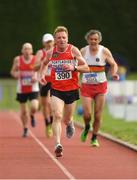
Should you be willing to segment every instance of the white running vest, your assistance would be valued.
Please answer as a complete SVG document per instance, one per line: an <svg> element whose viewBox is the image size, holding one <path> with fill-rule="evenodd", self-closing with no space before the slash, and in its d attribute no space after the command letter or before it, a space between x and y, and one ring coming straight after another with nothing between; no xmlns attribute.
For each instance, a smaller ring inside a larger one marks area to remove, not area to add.
<svg viewBox="0 0 137 180"><path fill-rule="evenodd" d="M82 79L82 83L91 84L95 84L102 83L108 80L106 78L105 68L106 62L102 57L103 57L102 55L104 47L105 46L99 45L99 49L96 55L91 55L89 50L89 46L84 47L86 48L84 57L86 61L89 66L90 69L92 69L90 73L83 73Z"/></svg>

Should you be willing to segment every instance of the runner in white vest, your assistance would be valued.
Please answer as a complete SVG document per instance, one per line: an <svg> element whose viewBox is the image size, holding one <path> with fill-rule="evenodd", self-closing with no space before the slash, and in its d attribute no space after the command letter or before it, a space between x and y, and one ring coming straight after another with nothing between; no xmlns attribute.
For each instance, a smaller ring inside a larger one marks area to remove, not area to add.
<svg viewBox="0 0 137 180"><path fill-rule="evenodd" d="M85 127L81 135L81 141L85 143L90 127L91 115L94 114L93 129L93 133L91 138L91 142L90 142L92 146L99 146L99 143L97 139L97 135L100 127L102 116L103 109L105 102L105 95L107 91L107 80L105 70L106 63L110 64L110 73L113 78L114 79L118 81L119 77L117 73L118 68L116 63L109 49L99 44L101 42L102 38L101 32L97 30L91 30L86 34L85 39L87 40L88 44L88 45L82 48L81 52L88 65L89 65L90 71L89 73L83 73L82 79L81 90L81 95L83 110L83 116L85 124ZM94 111L93 113L92 106L92 101L94 101Z"/></svg>

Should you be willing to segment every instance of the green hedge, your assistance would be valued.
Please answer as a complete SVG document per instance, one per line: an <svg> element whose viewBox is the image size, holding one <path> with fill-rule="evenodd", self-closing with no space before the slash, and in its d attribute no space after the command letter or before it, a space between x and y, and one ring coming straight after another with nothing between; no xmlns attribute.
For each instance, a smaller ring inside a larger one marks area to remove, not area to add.
<svg viewBox="0 0 137 180"><path fill-rule="evenodd" d="M137 70L136 62L137 56L136 45L137 35L136 37L137 27L137 15L136 17L137 1L135 0L130 1L128 0L121 0L117 1L107 0L88 0L80 2L79 0L14 0L0 0L0 33L1 37L0 48L0 75L4 74L8 74L11 66L13 57L20 53L21 45L27 41L31 42L34 46L34 53L41 45L41 39L42 35L46 32L53 32L54 28L58 25L64 25L68 27L70 35L69 41L74 44L80 48L84 46L87 42L83 39L85 34L89 29L94 28L98 29L102 32L103 38L103 44L109 48L112 52L120 54L125 57L128 61L128 63L132 70Z"/></svg>

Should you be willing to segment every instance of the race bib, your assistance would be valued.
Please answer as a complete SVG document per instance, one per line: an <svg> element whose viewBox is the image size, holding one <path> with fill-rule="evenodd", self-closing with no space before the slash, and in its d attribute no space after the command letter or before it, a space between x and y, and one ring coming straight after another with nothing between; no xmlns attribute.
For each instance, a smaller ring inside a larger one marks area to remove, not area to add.
<svg viewBox="0 0 137 180"><path fill-rule="evenodd" d="M97 81L97 74L95 73L88 73L84 75L84 79L86 82L87 83L96 83Z"/></svg>
<svg viewBox="0 0 137 180"><path fill-rule="evenodd" d="M23 86L33 85L32 84L32 78L30 77L23 77L21 80Z"/></svg>
<svg viewBox="0 0 137 180"><path fill-rule="evenodd" d="M55 80L65 80L72 79L72 72L70 71L61 71L59 72L55 72Z"/></svg>

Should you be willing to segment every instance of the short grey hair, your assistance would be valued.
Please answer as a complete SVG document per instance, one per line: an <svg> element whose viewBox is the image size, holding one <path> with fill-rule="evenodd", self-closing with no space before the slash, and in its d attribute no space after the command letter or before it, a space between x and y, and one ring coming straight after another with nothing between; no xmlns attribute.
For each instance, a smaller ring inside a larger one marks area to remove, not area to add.
<svg viewBox="0 0 137 180"><path fill-rule="evenodd" d="M92 29L88 31L85 36L85 39L88 41L89 36L94 34L98 34L100 43L102 40L102 35L100 31L98 30Z"/></svg>

